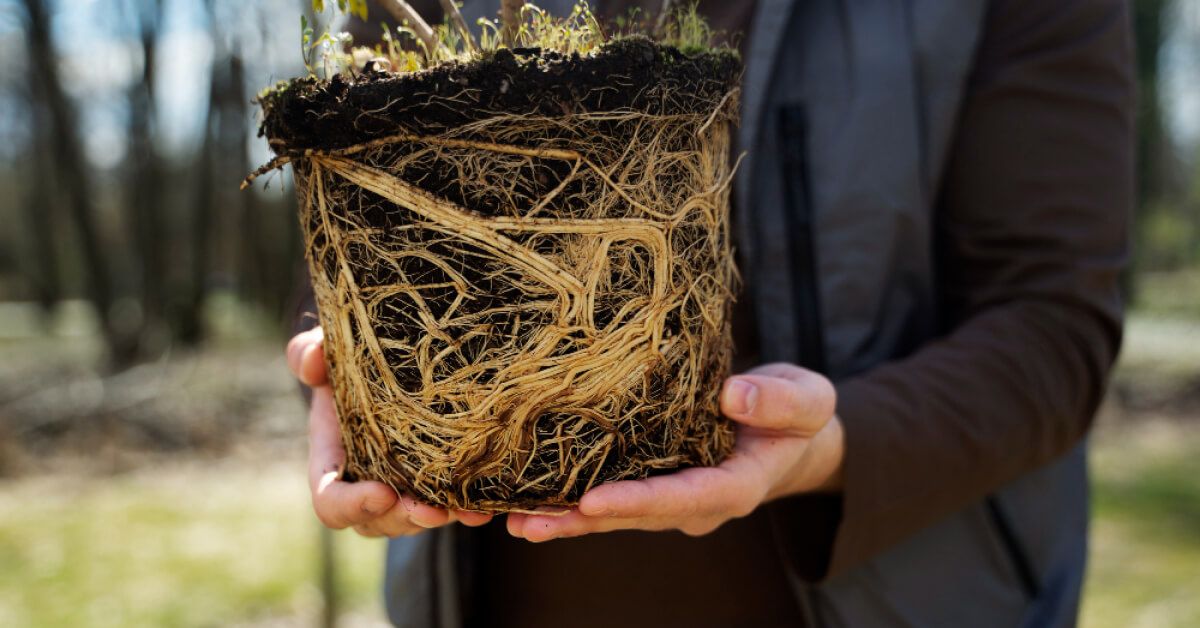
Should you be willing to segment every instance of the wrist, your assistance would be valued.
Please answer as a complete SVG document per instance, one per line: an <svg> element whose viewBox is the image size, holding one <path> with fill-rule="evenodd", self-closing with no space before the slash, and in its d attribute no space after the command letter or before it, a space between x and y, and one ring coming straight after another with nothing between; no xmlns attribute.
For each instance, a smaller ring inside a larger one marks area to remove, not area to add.
<svg viewBox="0 0 1200 628"><path fill-rule="evenodd" d="M812 437L800 458L790 471L779 490L773 491L771 498L776 498L807 493L831 493L840 492L843 487L843 470L845 447L845 437L843 424L838 416L834 415L822 429Z"/></svg>
<svg viewBox="0 0 1200 628"><path fill-rule="evenodd" d="M814 482L805 492L840 492L843 487L844 473L845 436L843 424L838 416L834 415L822 430L813 440L812 449L817 452L821 460L813 465L817 469L814 475Z"/></svg>

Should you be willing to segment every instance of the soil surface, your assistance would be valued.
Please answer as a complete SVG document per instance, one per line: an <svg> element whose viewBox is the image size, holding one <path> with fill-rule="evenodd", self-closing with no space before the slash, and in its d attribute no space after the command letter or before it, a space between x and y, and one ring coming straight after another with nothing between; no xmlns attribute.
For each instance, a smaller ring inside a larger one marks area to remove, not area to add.
<svg viewBox="0 0 1200 628"><path fill-rule="evenodd" d="M403 131L419 135L436 135L474 121L501 114L556 116L585 112L630 109L654 114L696 113L712 106L740 80L741 61L733 50L717 50L693 55L638 37L612 41L594 56L567 55L538 49L501 49L477 61L449 64L411 74L370 71L352 79L339 75L330 80L298 79L285 88L268 94L261 101L265 116L259 133L292 151L342 148ZM688 98L663 98L663 94L687 94Z"/></svg>

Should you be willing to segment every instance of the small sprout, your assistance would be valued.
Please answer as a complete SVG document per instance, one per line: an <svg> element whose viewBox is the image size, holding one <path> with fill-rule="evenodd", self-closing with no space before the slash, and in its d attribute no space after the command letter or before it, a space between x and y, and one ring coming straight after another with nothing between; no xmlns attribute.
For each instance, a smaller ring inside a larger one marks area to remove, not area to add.
<svg viewBox="0 0 1200 628"><path fill-rule="evenodd" d="M301 44L302 58L304 65L310 76L316 76L312 65L312 43L313 29L309 25L305 16L301 14L300 18L301 22Z"/></svg>
<svg viewBox="0 0 1200 628"><path fill-rule="evenodd" d="M412 72L450 62L466 62L504 47L516 50L552 50L567 56L594 54L611 38L645 33L652 27L656 38L689 54L710 50L714 33L699 12L696 3L664 2L664 11L659 14L657 29L636 7L617 19L614 33L607 34L586 0L578 1L567 16L557 17L531 3L505 0L500 19L478 19L478 39L468 30L454 0L439 0L446 15L445 22L432 26L425 22L409 3L402 0L383 0L383 5L400 26L383 24L382 43L371 56L387 58L394 72ZM302 55L309 76L318 77L318 67L327 79L339 72L357 73L371 57L351 50L347 35L326 33L315 39L312 26L302 17ZM362 17L366 16L366 0L335 0L339 11ZM325 8L325 0L312 0L314 9L319 12ZM314 58L314 51L319 49L320 64Z"/></svg>
<svg viewBox="0 0 1200 628"><path fill-rule="evenodd" d="M663 43L673 46L686 54L692 54L711 49L714 33L703 16L699 12L697 2L693 1L684 6L671 9L669 16L666 20L662 35Z"/></svg>

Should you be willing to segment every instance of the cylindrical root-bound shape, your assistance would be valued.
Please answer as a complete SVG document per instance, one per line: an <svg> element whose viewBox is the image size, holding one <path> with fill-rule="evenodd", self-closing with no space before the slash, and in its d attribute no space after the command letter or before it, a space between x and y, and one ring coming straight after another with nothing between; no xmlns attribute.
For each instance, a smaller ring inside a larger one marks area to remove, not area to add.
<svg viewBox="0 0 1200 628"><path fill-rule="evenodd" d="M643 108L581 109L556 115L493 113L436 134L402 132L335 149L295 154L295 172L309 263L352 478L378 479L432 504L465 509L506 511L575 503L587 488L685 466L717 464L732 448L732 427L718 414L718 392L730 365L730 306L736 278L729 243L730 129L737 109L736 86L713 91L701 105L677 106L671 102L696 97L686 92L657 94Z"/></svg>

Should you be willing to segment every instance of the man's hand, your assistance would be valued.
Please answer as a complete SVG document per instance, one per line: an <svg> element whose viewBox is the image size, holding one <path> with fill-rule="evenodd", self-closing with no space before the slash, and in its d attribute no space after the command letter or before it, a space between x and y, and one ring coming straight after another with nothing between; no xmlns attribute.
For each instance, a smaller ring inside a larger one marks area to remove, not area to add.
<svg viewBox="0 0 1200 628"><path fill-rule="evenodd" d="M345 482L341 478L346 457L324 359L322 329L318 327L293 337L287 348L287 358L290 369L302 383L312 388L309 431L309 477L313 506L317 516L325 526L335 529L354 528L359 534L372 537L383 536L393 537L413 534L457 521L469 526L480 526L491 520L491 514L462 511L451 511L418 502L408 496L399 496L388 485L375 481Z"/></svg>
<svg viewBox="0 0 1200 628"><path fill-rule="evenodd" d="M679 530L693 536L709 533L727 521L747 515L765 501L803 492L840 489L844 440L840 422L835 415L835 392L829 381L819 374L788 364L770 364L726 380L721 395L721 413L738 423L736 450L718 467L694 468L643 480L614 482L590 489L582 498L578 507L561 516L509 514L506 522L510 534L535 542L616 530Z"/></svg>

